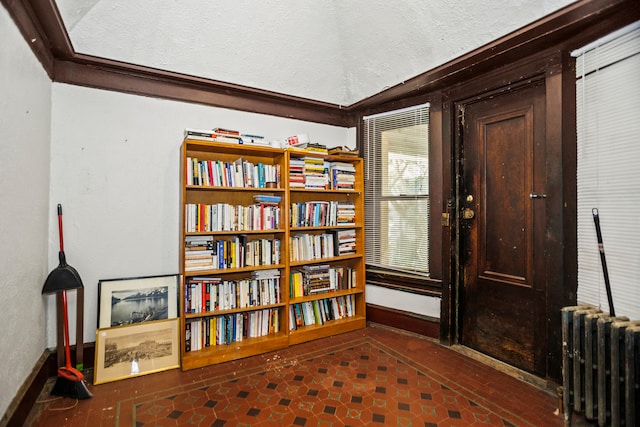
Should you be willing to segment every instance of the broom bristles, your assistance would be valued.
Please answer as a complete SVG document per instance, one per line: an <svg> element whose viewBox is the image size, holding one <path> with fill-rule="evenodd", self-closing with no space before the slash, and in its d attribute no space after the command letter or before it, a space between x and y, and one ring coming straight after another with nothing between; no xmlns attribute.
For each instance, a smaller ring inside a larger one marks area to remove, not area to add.
<svg viewBox="0 0 640 427"><path fill-rule="evenodd" d="M74 368L70 367L60 367L58 370L58 376L55 384L51 392L52 395L60 396L78 399L80 400L92 397L92 393L88 389L83 380L84 376L83 374Z"/></svg>

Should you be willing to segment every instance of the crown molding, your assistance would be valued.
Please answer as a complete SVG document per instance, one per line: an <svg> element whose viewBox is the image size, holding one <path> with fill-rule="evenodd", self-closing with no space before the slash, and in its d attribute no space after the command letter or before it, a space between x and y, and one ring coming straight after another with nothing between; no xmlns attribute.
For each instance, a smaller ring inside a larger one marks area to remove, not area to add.
<svg viewBox="0 0 640 427"><path fill-rule="evenodd" d="M74 50L54 0L0 0L7 10L52 81L146 96L161 98L346 127L355 127L359 116L408 106L408 100L419 102L430 94L455 85L541 51L554 47L566 50L573 50L625 25L640 19L640 9L634 0L581 0L475 50L365 99L348 106L344 106L158 69L77 53Z"/></svg>

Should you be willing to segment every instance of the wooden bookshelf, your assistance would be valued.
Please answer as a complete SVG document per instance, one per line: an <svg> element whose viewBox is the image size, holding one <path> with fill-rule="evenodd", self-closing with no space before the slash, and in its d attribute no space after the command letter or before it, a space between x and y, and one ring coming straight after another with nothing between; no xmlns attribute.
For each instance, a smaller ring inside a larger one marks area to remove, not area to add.
<svg viewBox="0 0 640 427"><path fill-rule="evenodd" d="M290 206L287 250L289 254L287 269L291 281L291 273L308 266L327 265L331 268L342 267L350 269L356 275L351 287L301 296L289 295L288 315L297 319L293 306L325 300L350 298L353 303L348 313L339 318L332 319L328 316L321 320L321 324L297 324L295 328L289 331L289 344L296 344L366 327L365 287L363 162L361 158L354 156L338 156L307 153L291 150L286 153L286 170L289 177L298 171L302 160L309 157L315 158L316 162L312 161L312 173L322 159L325 170L329 169L329 179L333 180L331 164L343 164L350 165L351 185L341 186L338 190L335 181L326 188L312 188L295 186L295 177L288 182L288 198ZM355 244L349 253L338 255L332 254L320 254L321 258L309 259L300 259L292 255L295 249L292 240L297 236L319 236L352 229L355 235ZM350 221L331 221L322 221L323 216L318 220L305 221L301 216L293 214L294 206L302 210L310 205L311 209L319 206L328 205L331 210L331 203L341 205L351 205L353 215Z"/></svg>
<svg viewBox="0 0 640 427"><path fill-rule="evenodd" d="M180 270L181 367L186 370L286 348L287 346L365 327L364 262L364 231L362 159L352 156L313 155L316 165L337 162L350 165L346 183L341 183L341 189L294 187L289 180L291 163L307 156L304 152L279 149L265 146L233 144L186 139L182 145L181 158ZM310 266L330 266L334 283L342 283L341 288L322 290L306 295L291 296L290 274ZM334 215L340 205L350 207L346 222L292 224L292 205L314 203L324 206L333 203ZM318 259L295 259L291 241L301 234L305 241L318 240L322 234L326 245L331 238L347 253L336 255L337 251L323 253ZM318 323L295 325L295 306L316 307ZM263 175L274 179L258 180ZM317 310L325 308L324 316Z"/></svg>
<svg viewBox="0 0 640 427"><path fill-rule="evenodd" d="M288 347L285 244L286 246L286 186L280 177L285 168L284 150L263 146L187 140L182 144L181 163L180 266L181 270L180 304L181 322L181 367L186 370ZM275 203L261 203L256 197L281 199ZM265 273L266 278L255 277Z"/></svg>

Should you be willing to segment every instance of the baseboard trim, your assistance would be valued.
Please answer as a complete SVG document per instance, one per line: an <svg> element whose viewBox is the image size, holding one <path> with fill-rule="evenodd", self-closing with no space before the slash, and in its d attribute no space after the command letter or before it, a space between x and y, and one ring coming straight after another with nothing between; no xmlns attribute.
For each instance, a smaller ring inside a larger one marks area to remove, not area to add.
<svg viewBox="0 0 640 427"><path fill-rule="evenodd" d="M23 427L28 418L34 405L41 393L47 381L52 377L57 376L57 352L53 349L46 349L33 367L31 374L25 380L0 421L0 427ZM93 367L95 348L94 342L83 345L84 363L84 371ZM71 346L72 365L75 365L75 346Z"/></svg>
<svg viewBox="0 0 640 427"><path fill-rule="evenodd" d="M47 349L42 354L34 366L30 374L19 389L0 421L0 427L16 427L23 426L32 408L47 380L50 376L49 366L52 360L55 367L55 353Z"/></svg>
<svg viewBox="0 0 640 427"><path fill-rule="evenodd" d="M413 313L373 304L366 304L366 313L367 321L369 321L388 326L398 329L407 331L435 339L439 339L440 327L440 323L439 319L428 316Z"/></svg>

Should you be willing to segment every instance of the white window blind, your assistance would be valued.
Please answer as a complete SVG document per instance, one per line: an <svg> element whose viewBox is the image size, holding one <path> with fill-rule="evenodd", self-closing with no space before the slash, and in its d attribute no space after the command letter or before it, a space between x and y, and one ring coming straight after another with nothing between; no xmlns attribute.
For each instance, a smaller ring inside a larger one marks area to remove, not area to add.
<svg viewBox="0 0 640 427"><path fill-rule="evenodd" d="M419 106L364 118L365 158L365 203L366 261L368 268L379 268L424 276L429 275L429 237L428 233L429 209L429 104Z"/></svg>
<svg viewBox="0 0 640 427"><path fill-rule="evenodd" d="M625 315L632 319L640 319L640 206L640 21L575 53L577 73L577 126L578 146L577 173L578 215L578 301L599 306L608 312L608 304L592 212L593 208L598 208L609 275L616 315Z"/></svg>

